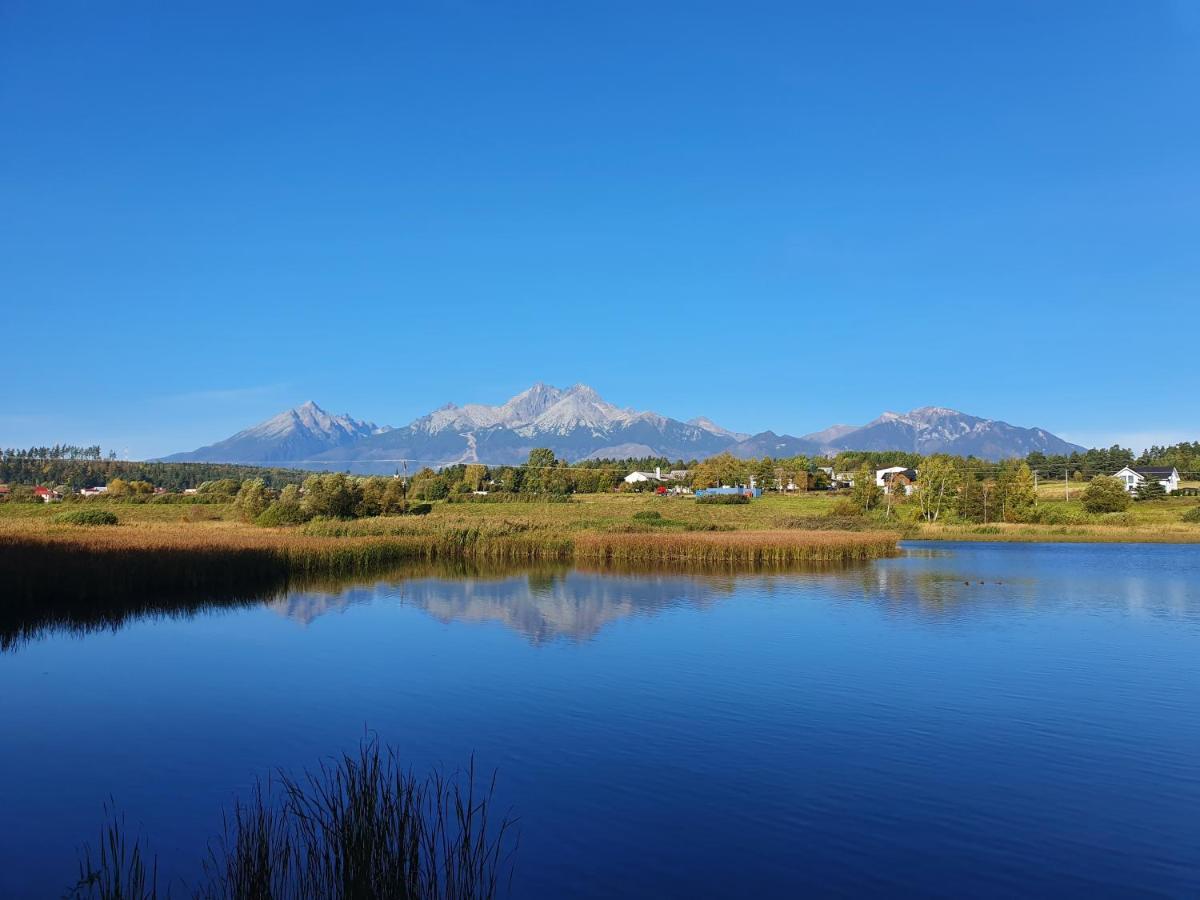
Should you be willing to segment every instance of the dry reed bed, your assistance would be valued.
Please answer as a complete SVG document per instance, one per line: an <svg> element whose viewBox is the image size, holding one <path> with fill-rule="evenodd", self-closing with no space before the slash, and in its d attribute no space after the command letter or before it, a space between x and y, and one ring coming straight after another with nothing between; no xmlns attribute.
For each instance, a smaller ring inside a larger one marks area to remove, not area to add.
<svg viewBox="0 0 1200 900"><path fill-rule="evenodd" d="M790 563L867 560L888 556L896 553L898 536L888 532L856 533L817 531L742 531L738 532L698 532L655 534L630 533L584 534L574 538L574 554L577 559L588 560L646 562L681 562L702 565L778 565Z"/></svg>
<svg viewBox="0 0 1200 900"><path fill-rule="evenodd" d="M305 534L295 530L263 530L231 523L163 524L92 528L0 528L0 571L5 572L5 588L0 594L0 652L54 626L82 631L117 627L130 616L190 614L211 606L252 602L316 584L367 578L404 567L461 566L491 571L529 564L584 565L604 570L632 566L673 570L709 568L752 570L797 565L837 565L895 554L897 535L876 532L860 533L784 531L617 533L584 532L573 534L500 525L432 528L423 533L333 537Z"/></svg>
<svg viewBox="0 0 1200 900"><path fill-rule="evenodd" d="M316 578L365 576L409 563L463 560L491 564L583 561L602 564L613 562L658 563L755 567L810 562L848 562L888 556L896 551L897 535L879 532L862 533L786 531L607 533L530 530L510 524L431 528L423 533L330 537L283 529L263 530L231 523L121 526L94 528L0 528L0 570L7 574L0 616L26 617L46 604L95 604L119 597L134 605L157 595L185 595L194 599L247 597L285 591L292 583Z"/></svg>

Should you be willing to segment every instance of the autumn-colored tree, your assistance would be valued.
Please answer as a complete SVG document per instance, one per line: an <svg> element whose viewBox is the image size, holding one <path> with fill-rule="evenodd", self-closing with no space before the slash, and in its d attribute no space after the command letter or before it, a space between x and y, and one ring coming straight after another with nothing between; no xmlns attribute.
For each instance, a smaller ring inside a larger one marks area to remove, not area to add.
<svg viewBox="0 0 1200 900"><path fill-rule="evenodd" d="M463 482L472 491L477 491L482 489L488 475L488 471L486 466L479 464L470 464L465 467L463 478Z"/></svg>

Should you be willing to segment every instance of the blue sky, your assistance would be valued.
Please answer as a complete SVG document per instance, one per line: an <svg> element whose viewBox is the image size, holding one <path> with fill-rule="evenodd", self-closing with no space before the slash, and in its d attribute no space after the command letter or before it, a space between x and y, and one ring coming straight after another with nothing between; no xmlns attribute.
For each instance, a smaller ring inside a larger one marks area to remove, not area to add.
<svg viewBox="0 0 1200 900"><path fill-rule="evenodd" d="M1191 0L793 3L115 3L7 1L0 8L0 264L7 377L0 383L0 445L92 441L140 457L194 448L309 398L332 410L397 425L449 400L497 402L535 381L590 383L611 401L685 418L702 413L732 428L800 433L926 404L1052 429L1083 444L1200 438L1200 371L1191 334L1200 302L1200 4Z"/></svg>

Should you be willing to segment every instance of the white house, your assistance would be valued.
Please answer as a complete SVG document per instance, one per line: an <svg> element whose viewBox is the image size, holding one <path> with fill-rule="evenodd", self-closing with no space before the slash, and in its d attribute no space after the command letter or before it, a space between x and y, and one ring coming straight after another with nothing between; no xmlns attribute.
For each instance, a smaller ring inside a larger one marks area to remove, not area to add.
<svg viewBox="0 0 1200 900"><path fill-rule="evenodd" d="M1171 493L1178 489L1180 480L1178 470L1174 467L1130 467L1126 466L1117 472L1113 476L1122 482L1126 490L1131 493L1136 492L1139 486L1148 480L1157 482L1162 485L1166 493Z"/></svg>

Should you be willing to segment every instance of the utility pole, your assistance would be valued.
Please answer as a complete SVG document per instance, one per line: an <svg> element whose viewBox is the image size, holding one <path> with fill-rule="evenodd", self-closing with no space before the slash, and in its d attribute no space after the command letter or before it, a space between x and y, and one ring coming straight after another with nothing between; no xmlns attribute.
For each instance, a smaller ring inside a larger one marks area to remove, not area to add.
<svg viewBox="0 0 1200 900"><path fill-rule="evenodd" d="M1065 500L1069 500L1069 476L1068 472L1069 468L1068 464L1064 463L1064 484Z"/></svg>

